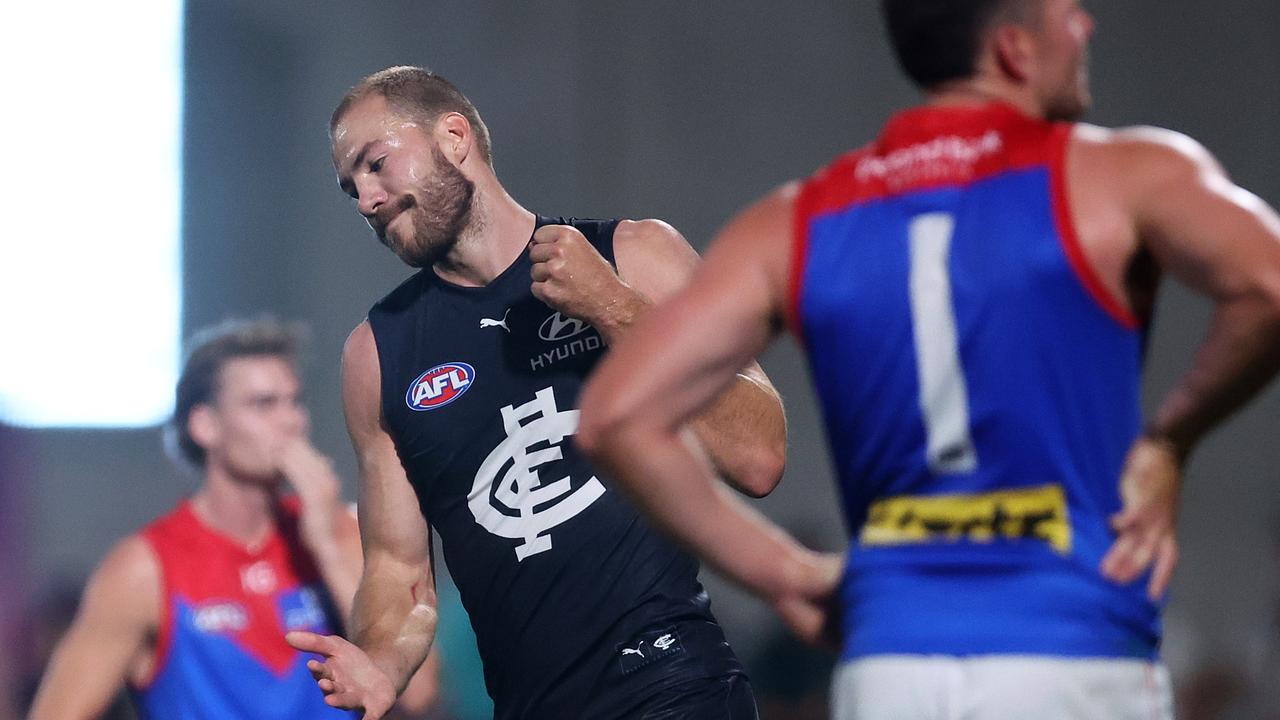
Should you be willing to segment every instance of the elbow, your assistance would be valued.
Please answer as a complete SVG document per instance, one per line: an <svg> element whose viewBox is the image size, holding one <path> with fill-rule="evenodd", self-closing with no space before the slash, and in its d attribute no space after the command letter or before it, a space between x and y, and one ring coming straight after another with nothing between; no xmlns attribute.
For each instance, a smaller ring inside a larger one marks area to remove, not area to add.
<svg viewBox="0 0 1280 720"><path fill-rule="evenodd" d="M615 476L621 475L621 467L646 448L652 447L657 440L657 426L643 409L620 402L615 394L604 394L592 393L589 385L580 406L579 426L573 438L577 448L602 470Z"/></svg>
<svg viewBox="0 0 1280 720"><path fill-rule="evenodd" d="M608 447L615 443L619 434L626 423L617 405L590 392L590 386L583 397L578 427L574 437L576 446L593 461L599 462L605 459Z"/></svg>
<svg viewBox="0 0 1280 720"><path fill-rule="evenodd" d="M733 484L742 492L750 497L758 499L768 496L779 484L785 470L786 460L785 442L766 445L750 453L745 453L741 465L732 472Z"/></svg>

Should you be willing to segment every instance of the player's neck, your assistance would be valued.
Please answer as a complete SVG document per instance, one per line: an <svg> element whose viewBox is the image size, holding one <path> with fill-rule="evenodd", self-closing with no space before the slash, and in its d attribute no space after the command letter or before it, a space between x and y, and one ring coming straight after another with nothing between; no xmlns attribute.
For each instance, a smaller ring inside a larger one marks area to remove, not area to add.
<svg viewBox="0 0 1280 720"><path fill-rule="evenodd" d="M978 75L973 77L944 84L927 94L928 104L935 106L967 106L980 105L998 102L1013 106L1031 117L1043 117L1043 112L1029 88Z"/></svg>
<svg viewBox="0 0 1280 720"><path fill-rule="evenodd" d="M209 468L203 485L192 498L192 507L199 518L206 526L251 550L257 550L275 529L274 492L269 486L235 480L227 473L216 468Z"/></svg>
<svg viewBox="0 0 1280 720"><path fill-rule="evenodd" d="M476 287L488 285L505 270L525 251L536 223L536 216L516 202L493 177L477 180L470 221L452 250L432 267L442 279L458 285Z"/></svg>

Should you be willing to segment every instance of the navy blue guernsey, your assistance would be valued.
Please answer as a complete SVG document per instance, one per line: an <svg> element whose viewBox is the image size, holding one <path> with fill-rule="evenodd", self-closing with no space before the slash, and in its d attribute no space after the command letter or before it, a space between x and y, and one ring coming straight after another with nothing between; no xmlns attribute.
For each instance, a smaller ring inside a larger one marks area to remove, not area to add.
<svg viewBox="0 0 1280 720"><path fill-rule="evenodd" d="M524 252L501 274L485 287L461 287L442 280L429 268L423 269L375 305L368 315L378 349L382 381L382 412L424 516L440 535L444 557L474 628L497 718L609 717L626 710L607 698L608 674L620 672L658 688L691 679L658 672L632 673L640 659L622 652L629 642L657 641L657 646L628 651L645 659L680 649L662 632L682 622L715 629L693 560L653 532L618 492L608 489L569 439L578 426L577 400L584 380L606 349L595 328L555 311L532 295L529 256ZM575 226L612 265L614 221L538 217L538 223ZM694 677L711 677L741 670L722 639Z"/></svg>

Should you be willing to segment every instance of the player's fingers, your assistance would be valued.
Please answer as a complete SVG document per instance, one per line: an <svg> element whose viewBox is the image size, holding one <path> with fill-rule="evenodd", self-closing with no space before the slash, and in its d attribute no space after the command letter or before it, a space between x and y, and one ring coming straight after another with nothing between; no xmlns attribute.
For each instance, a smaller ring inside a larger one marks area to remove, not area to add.
<svg viewBox="0 0 1280 720"><path fill-rule="evenodd" d="M531 278L536 282L544 282L551 278L551 273L546 263L539 263L532 266L531 271Z"/></svg>
<svg viewBox="0 0 1280 720"><path fill-rule="evenodd" d="M1133 569L1135 555L1137 551L1138 539L1134 533L1128 532L1119 536L1105 555L1100 566L1102 574L1109 579L1121 583L1128 583L1136 573Z"/></svg>
<svg viewBox="0 0 1280 720"><path fill-rule="evenodd" d="M554 286L551 282L545 281L534 281L531 285L531 293L539 300L553 307L557 307L557 298L554 292Z"/></svg>
<svg viewBox="0 0 1280 720"><path fill-rule="evenodd" d="M557 225L546 225L539 228L533 233L531 241L531 246L554 243L567 232L567 226Z"/></svg>
<svg viewBox="0 0 1280 720"><path fill-rule="evenodd" d="M332 677L332 673L326 664L314 659L312 659L307 662L306 666L311 673L314 679L319 680L328 677Z"/></svg>
<svg viewBox="0 0 1280 720"><path fill-rule="evenodd" d="M1142 573L1150 567L1156 551L1159 536L1149 531L1143 532L1133 530L1126 534L1132 540L1125 545L1123 552L1118 555L1115 567L1115 579L1122 583L1128 583L1133 581Z"/></svg>
<svg viewBox="0 0 1280 720"><path fill-rule="evenodd" d="M1173 536L1164 538L1156 555L1154 568L1148 587L1148 597L1153 601L1158 601L1165 595L1174 570L1177 564L1179 553L1176 540Z"/></svg>
<svg viewBox="0 0 1280 720"><path fill-rule="evenodd" d="M317 680L317 686L327 695L336 693L340 690L338 684L333 679L325 677Z"/></svg>
<svg viewBox="0 0 1280 720"><path fill-rule="evenodd" d="M328 656L332 654L334 646L332 638L314 633L303 631L291 631L285 635L286 642L292 647L300 651L315 653Z"/></svg>
<svg viewBox="0 0 1280 720"><path fill-rule="evenodd" d="M1134 506L1126 507L1110 516L1109 520L1109 524L1113 532L1122 533L1134 525L1137 521L1139 517L1139 512Z"/></svg>
<svg viewBox="0 0 1280 720"><path fill-rule="evenodd" d="M528 253L531 260L535 263L546 262L559 254L558 246L553 243L545 242L530 244Z"/></svg>

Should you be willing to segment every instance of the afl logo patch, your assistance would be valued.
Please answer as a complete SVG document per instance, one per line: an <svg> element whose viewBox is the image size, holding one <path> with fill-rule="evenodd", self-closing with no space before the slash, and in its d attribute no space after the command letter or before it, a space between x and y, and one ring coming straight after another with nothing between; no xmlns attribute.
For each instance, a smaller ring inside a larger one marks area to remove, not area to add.
<svg viewBox="0 0 1280 720"><path fill-rule="evenodd" d="M474 367L466 363L450 362L433 367L422 374L411 384L406 394L406 403L413 411L424 411L436 409L454 401L468 390L475 377Z"/></svg>

